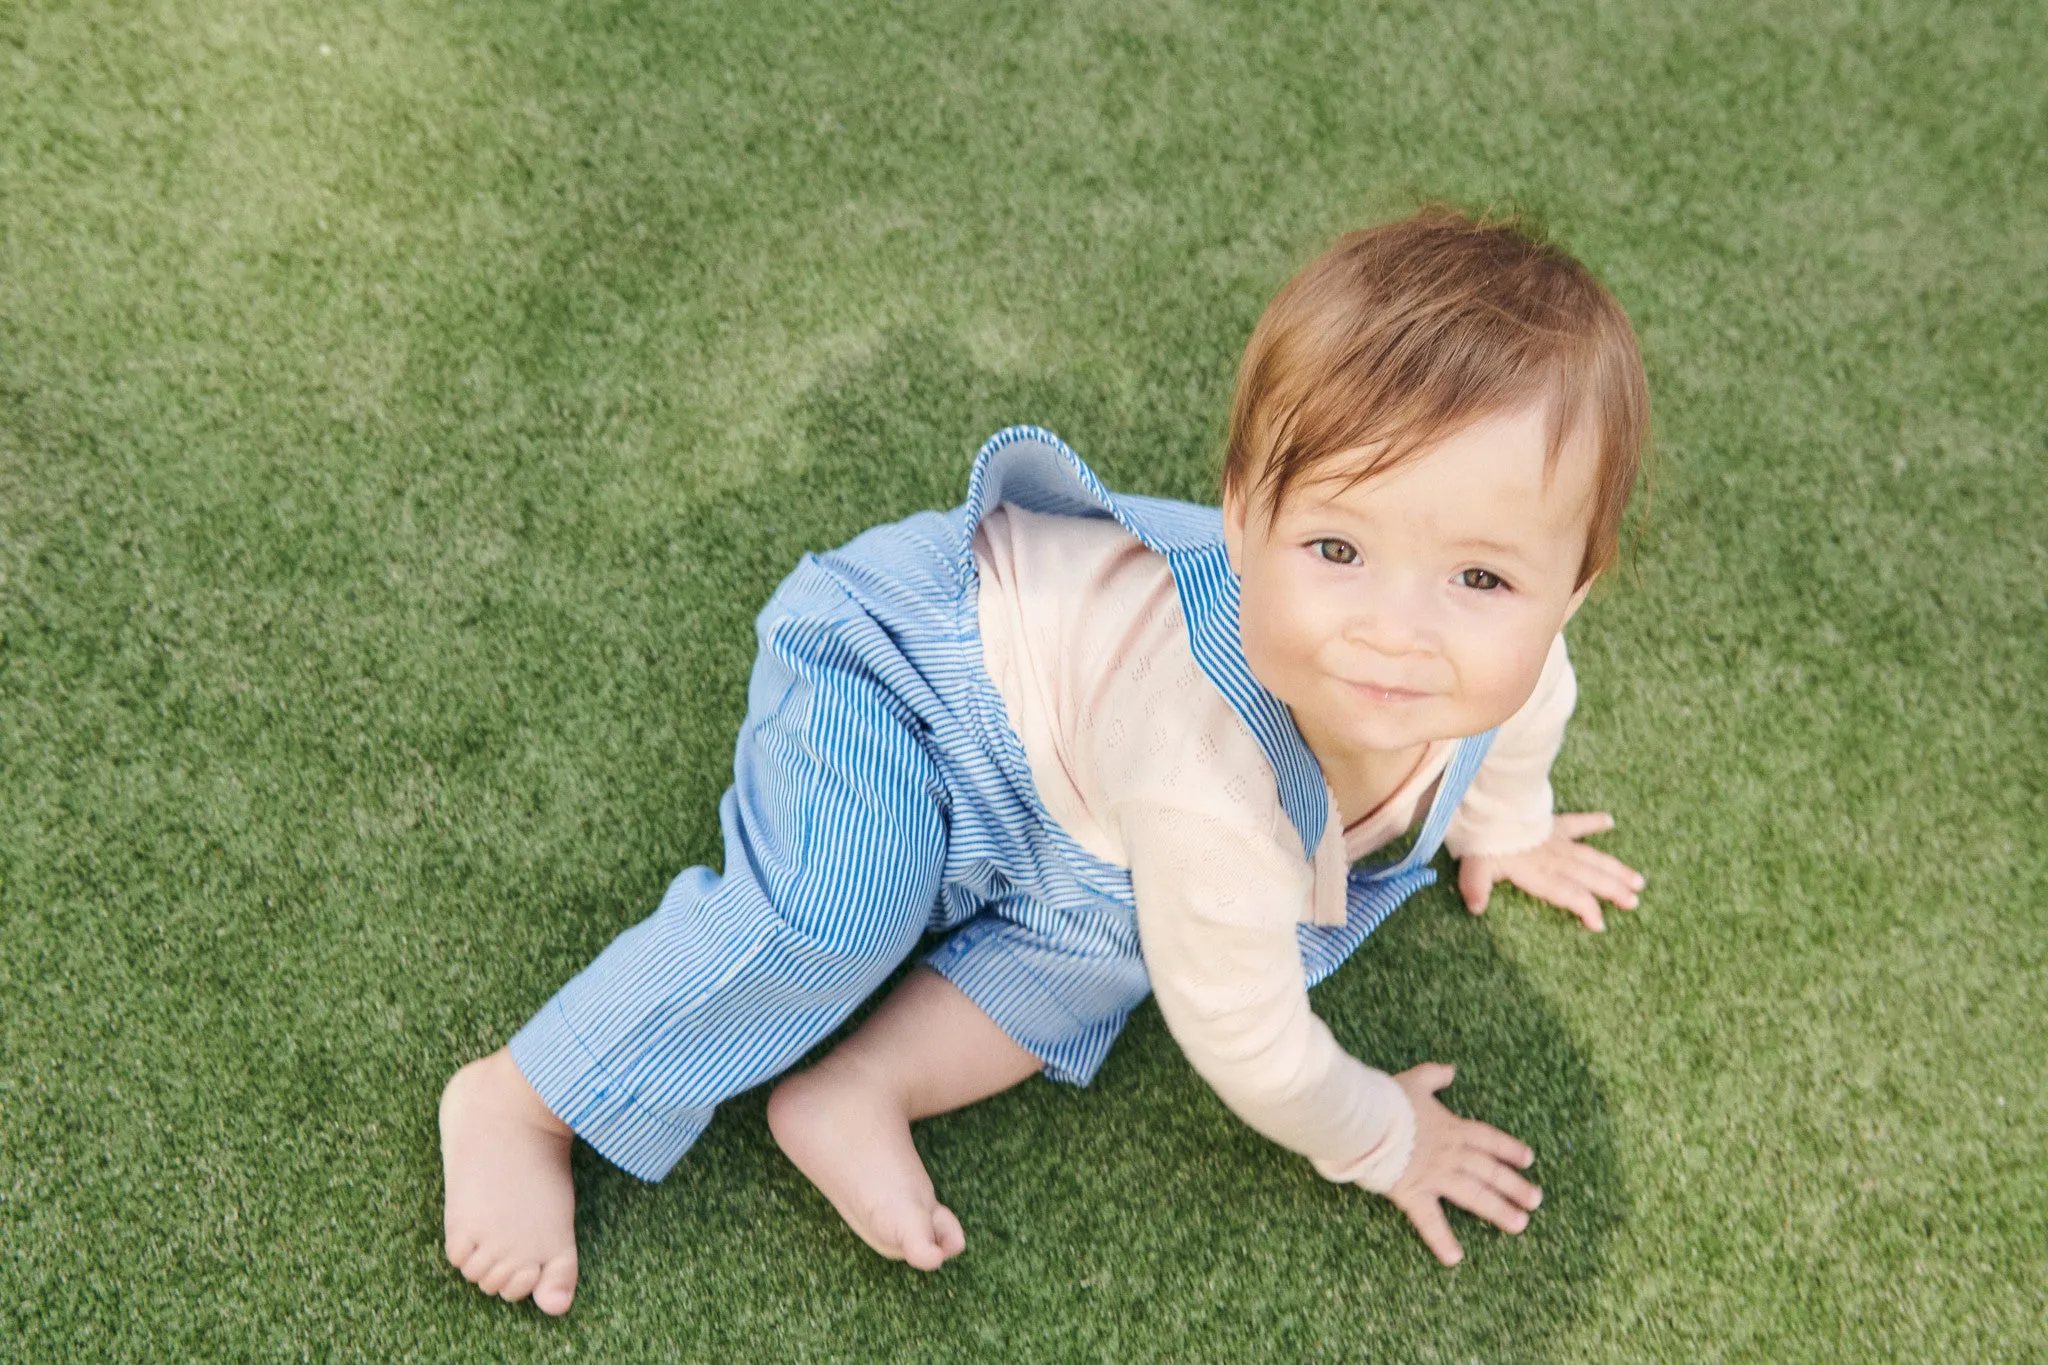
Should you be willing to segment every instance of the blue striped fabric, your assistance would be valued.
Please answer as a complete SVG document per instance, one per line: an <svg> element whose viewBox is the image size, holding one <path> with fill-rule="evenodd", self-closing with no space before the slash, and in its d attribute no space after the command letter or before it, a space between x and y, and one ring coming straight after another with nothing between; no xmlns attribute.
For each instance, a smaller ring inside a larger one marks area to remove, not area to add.
<svg viewBox="0 0 2048 1365"><path fill-rule="evenodd" d="M673 881L652 916L624 932L511 1040L512 1057L552 1110L608 1159L643 1179L659 1180L695 1141L722 1100L784 1072L878 986L927 933L948 935L926 959L1062 1081L1087 1084L1131 1011L1148 994L1128 870L1090 855L1048 816L980 652L972 536L985 510L1005 501L1036 511L1113 518L1170 561L1198 663L1248 724L1272 763L1284 804L1310 854L1326 826L1329 791L1285 708L1253 679L1237 642L1237 582L1225 559L1217 510L1153 498L1112 496L1063 441L1035 427L998 432L976 457L964 506L873 529L837 551L804 558L760 614L748 713L736 746L733 783L720 802L725 872L695 866ZM1302 927L1304 966L1312 984L1331 972L1397 904L1436 876L1427 865L1490 742L1490 734L1461 744L1410 854L1388 867L1354 869L1343 928Z"/></svg>

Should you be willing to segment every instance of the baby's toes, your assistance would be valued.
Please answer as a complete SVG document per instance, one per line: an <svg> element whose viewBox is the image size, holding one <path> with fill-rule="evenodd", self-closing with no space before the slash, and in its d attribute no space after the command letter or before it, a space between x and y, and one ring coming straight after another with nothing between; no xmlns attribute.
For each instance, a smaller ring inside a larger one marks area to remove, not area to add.
<svg viewBox="0 0 2048 1365"><path fill-rule="evenodd" d="M497 1295L511 1280L514 1275L521 1267L517 1259L505 1258L495 1264L474 1282L484 1294Z"/></svg>
<svg viewBox="0 0 2048 1365"><path fill-rule="evenodd" d="M551 1261L542 1267L533 1294L534 1303L543 1312L553 1316L565 1314L572 1304L578 1276L578 1263L575 1255L571 1254Z"/></svg>
<svg viewBox="0 0 2048 1365"><path fill-rule="evenodd" d="M942 1266L947 1257L928 1233L921 1237L906 1238L902 1246L902 1260L913 1268L927 1272L936 1270Z"/></svg>
<svg viewBox="0 0 2048 1365"><path fill-rule="evenodd" d="M875 1222L877 1249L888 1255L895 1255L914 1268L927 1271L937 1269L946 1258L938 1242L931 1209L906 1202L889 1210Z"/></svg>
<svg viewBox="0 0 2048 1365"><path fill-rule="evenodd" d="M937 1245L945 1257L949 1259L963 1252L965 1244L964 1230L956 1215L944 1205L936 1205L933 1210L932 1221L933 1234Z"/></svg>
<svg viewBox="0 0 2048 1365"><path fill-rule="evenodd" d="M508 1302L516 1302L526 1297L534 1288L540 1277L541 1269L537 1263L527 1263L516 1270L497 1292L498 1296Z"/></svg>
<svg viewBox="0 0 2048 1365"><path fill-rule="evenodd" d="M447 1234L443 1249L448 1260L454 1267L461 1268L475 1254L479 1247L479 1241L474 1235L466 1232L451 1232Z"/></svg>

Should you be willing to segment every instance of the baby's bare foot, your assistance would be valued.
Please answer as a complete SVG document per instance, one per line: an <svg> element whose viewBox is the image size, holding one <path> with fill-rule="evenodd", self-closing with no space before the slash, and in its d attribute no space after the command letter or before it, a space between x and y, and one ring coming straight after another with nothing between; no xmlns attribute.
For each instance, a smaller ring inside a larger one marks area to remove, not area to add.
<svg viewBox="0 0 2048 1365"><path fill-rule="evenodd" d="M514 1302L531 1294L537 1307L552 1316L568 1312L577 1282L573 1182L569 1163L573 1134L544 1104L517 1068L508 1051L502 1049L459 1070L441 1095L439 1118L444 1160L446 1254L465 1277L485 1292Z"/></svg>
<svg viewBox="0 0 2048 1365"><path fill-rule="evenodd" d="M901 1106L883 1088L869 1083L854 1066L829 1057L820 1067L785 1078L771 1094L767 1118L778 1145L828 1199L855 1233L882 1255L930 1272L964 1249L965 1236L957 1217L936 1199L934 1187L912 1141L908 1120Z"/></svg>

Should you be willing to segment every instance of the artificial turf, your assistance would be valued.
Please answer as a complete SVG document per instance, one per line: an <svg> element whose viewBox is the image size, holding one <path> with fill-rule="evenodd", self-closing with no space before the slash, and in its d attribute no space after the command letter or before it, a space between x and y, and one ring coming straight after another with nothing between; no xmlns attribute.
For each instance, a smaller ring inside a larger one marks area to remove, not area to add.
<svg viewBox="0 0 2048 1365"><path fill-rule="evenodd" d="M0 34L0 1356L60 1358L2026 1359L2048 1355L2048 1049L2042 1035L2048 928L2048 595L2048 39L2026 4L818 4L498 0L12 0ZM1453 1102L1530 1139L1550 1198L1520 1240L1461 1223L1470 1259L1441 1271L1384 1203L1327 1185L1234 1122L1191 1074L1148 1007L1087 1092L1037 1082L920 1131L940 1189L968 1224L969 1254L932 1278L872 1257L772 1147L756 1096L737 1100L667 1183L646 1187L580 1154L582 1290L565 1321L482 1299L441 1261L433 1100L454 1066L493 1047L691 863L708 860L760 602L797 556L918 508L955 504L978 440L1013 420L1056 427L1120 489L1209 498L1236 353L1270 291L1331 235L1429 196L1533 210L1616 289L1641 330L1658 413L1658 490L1632 559L1572 626L1582 703L1557 774L1563 802L1619 814L1609 845L1651 876L1645 907L1596 938L1514 894L1474 922L1441 887L1417 898L1317 998L1342 1038L1379 1063L1459 1062Z"/></svg>

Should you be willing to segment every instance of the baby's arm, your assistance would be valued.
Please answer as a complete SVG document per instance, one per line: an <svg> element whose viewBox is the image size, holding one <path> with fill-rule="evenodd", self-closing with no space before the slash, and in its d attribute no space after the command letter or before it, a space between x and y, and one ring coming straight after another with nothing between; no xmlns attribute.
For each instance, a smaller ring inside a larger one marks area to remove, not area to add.
<svg viewBox="0 0 2048 1365"><path fill-rule="evenodd" d="M1509 1232L1521 1232L1541 1193L1519 1174L1533 1158L1526 1146L1489 1125L1459 1118L1433 1097L1450 1081L1451 1068L1429 1063L1391 1078L1348 1055L1310 1008L1295 927L1309 891L1307 867L1272 841L1247 836L1240 823L1183 810L1134 811L1124 822L1148 973L1164 1020L1193 1067L1237 1116L1270 1139L1308 1157L1326 1178L1359 1184L1394 1201L1446 1265L1461 1257L1437 1201L1447 1198Z"/></svg>
<svg viewBox="0 0 2048 1365"><path fill-rule="evenodd" d="M1472 914L1484 913L1495 881L1508 880L1528 894L1572 912L1589 930L1604 930L1601 898L1623 909L1636 908L1644 877L1619 860L1582 842L1587 836L1613 828L1615 819L1605 812L1554 815L1549 775L1576 701L1576 683L1561 635L1555 642L1530 700L1501 727L1449 830L1445 844L1459 863L1459 890Z"/></svg>

